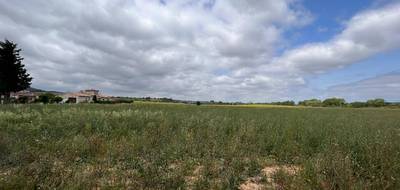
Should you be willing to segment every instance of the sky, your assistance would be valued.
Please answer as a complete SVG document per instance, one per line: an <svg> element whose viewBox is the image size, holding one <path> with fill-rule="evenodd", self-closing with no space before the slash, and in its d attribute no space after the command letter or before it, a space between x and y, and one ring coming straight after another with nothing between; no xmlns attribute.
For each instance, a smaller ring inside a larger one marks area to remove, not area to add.
<svg viewBox="0 0 400 190"><path fill-rule="evenodd" d="M383 98L389 101L400 101L400 0L338 0L332 1L310 0L86 0L55 1L39 0L32 1L18 0L0 0L0 38L11 40L19 45L28 71L34 79L32 86L41 89L71 92L94 87L107 95L145 97L166 97L185 100L203 100L257 102L266 102L318 98L341 97L349 101L362 101L374 98Z"/></svg>

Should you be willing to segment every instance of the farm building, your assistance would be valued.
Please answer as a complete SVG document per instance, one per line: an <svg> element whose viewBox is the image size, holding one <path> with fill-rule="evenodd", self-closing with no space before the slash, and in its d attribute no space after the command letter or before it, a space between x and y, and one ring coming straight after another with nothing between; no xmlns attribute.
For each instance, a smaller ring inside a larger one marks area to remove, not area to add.
<svg viewBox="0 0 400 190"><path fill-rule="evenodd" d="M14 100L18 100L25 99L26 102L24 103L31 103L35 102L35 100L39 97L41 93L35 92L33 92L29 90L22 90L24 91L15 92L10 94L10 98Z"/></svg>
<svg viewBox="0 0 400 190"><path fill-rule="evenodd" d="M95 99L99 100L100 101L112 101L112 97L100 94L99 91L99 90L92 89L88 89L86 90L82 90L78 92L74 93L66 93L62 95L63 101L63 103L93 103Z"/></svg>
<svg viewBox="0 0 400 190"><path fill-rule="evenodd" d="M99 94L99 90L92 89L88 89L86 90L81 90L80 93L89 95L94 96L98 96Z"/></svg>
<svg viewBox="0 0 400 190"><path fill-rule="evenodd" d="M87 93L83 93L77 92L79 93L67 93L62 95L63 101L61 102L66 103L92 103L93 101L94 95L86 94Z"/></svg>

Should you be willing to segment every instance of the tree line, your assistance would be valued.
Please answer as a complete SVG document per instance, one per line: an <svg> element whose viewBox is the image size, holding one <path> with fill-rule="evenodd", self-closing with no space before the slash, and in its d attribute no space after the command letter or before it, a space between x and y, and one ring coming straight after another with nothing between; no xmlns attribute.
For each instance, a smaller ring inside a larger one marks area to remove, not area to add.
<svg viewBox="0 0 400 190"><path fill-rule="evenodd" d="M302 106L317 107L350 107L354 108L371 107L382 107L392 105L392 104L387 102L383 99L380 98L368 100L364 102L359 101L347 103L343 98L330 98L323 100L324 101L317 99L313 99L301 101L297 104Z"/></svg>
<svg viewBox="0 0 400 190"><path fill-rule="evenodd" d="M296 102L291 100L287 101L282 101L267 103L257 103L259 104L276 105L291 106L295 106L316 107L347 107L356 108L371 107L375 107L396 106L400 106L400 103L391 103L387 102L383 99L380 98L368 100L364 102L359 101L353 102L346 102L345 99L341 98L328 98L324 100L314 99L312 99L300 101L296 104Z"/></svg>

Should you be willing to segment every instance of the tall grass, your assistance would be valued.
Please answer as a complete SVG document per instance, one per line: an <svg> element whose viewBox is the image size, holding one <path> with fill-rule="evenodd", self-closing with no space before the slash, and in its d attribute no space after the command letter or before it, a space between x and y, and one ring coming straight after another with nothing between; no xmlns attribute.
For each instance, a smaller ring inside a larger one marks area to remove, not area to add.
<svg viewBox="0 0 400 190"><path fill-rule="evenodd" d="M268 165L295 165L303 169L295 176L280 177L285 188L294 189L400 189L400 110L372 109L361 110L351 109L306 108L293 109L289 108L258 108L210 106L127 104L123 105L50 105L4 106L0 107L0 189L31 189L35 188L48 189L89 189L93 188L112 189L236 189L250 177L259 176L263 168Z"/></svg>

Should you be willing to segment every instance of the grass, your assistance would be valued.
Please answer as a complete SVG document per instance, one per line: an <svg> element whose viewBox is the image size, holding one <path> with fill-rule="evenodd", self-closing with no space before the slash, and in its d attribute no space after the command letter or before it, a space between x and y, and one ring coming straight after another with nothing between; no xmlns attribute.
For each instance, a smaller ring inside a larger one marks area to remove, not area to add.
<svg viewBox="0 0 400 190"><path fill-rule="evenodd" d="M128 105L9 105L0 107L0 189L91 189L95 188L112 189L237 189L249 179L262 176L257 183L270 187L289 189L400 189L400 110L376 109L362 109L306 108L296 109L281 107L200 106L173 104L142 104ZM261 173L266 166L292 165L302 169L293 176L281 171L273 175L275 186Z"/></svg>

